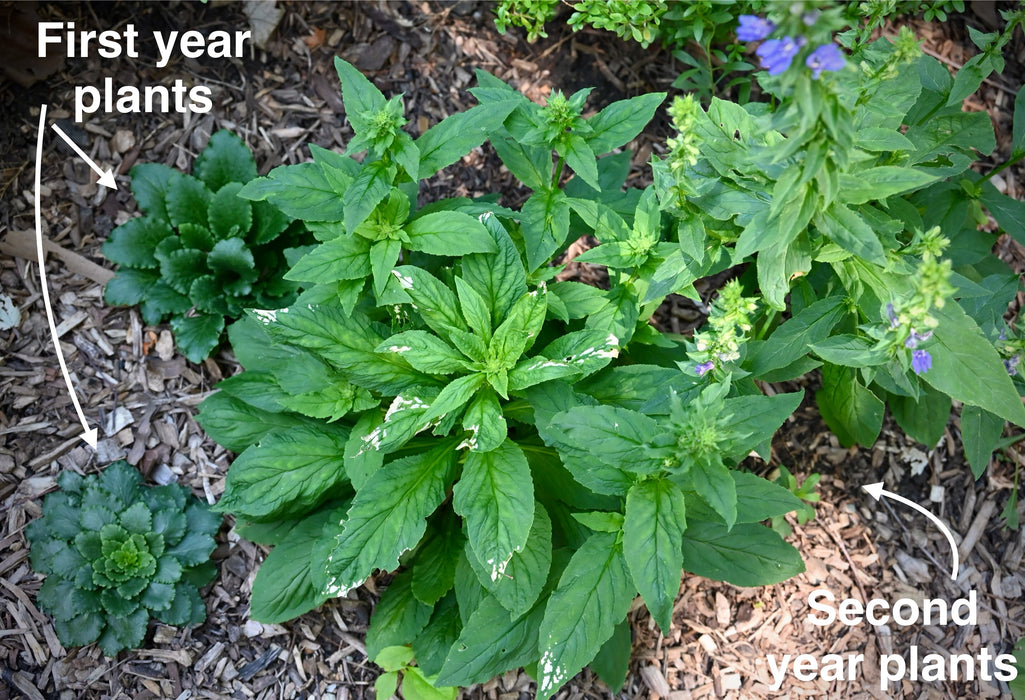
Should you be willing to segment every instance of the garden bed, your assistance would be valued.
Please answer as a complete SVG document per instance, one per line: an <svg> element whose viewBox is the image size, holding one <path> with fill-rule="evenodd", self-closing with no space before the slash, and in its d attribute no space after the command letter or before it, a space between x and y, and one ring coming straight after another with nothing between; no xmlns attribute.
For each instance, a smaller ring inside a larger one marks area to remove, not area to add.
<svg viewBox="0 0 1025 700"><path fill-rule="evenodd" d="M89 471L123 457L155 483L176 479L213 504L222 492L231 454L207 438L194 419L196 407L219 380L239 371L228 350L196 366L177 353L168 328L144 326L137 310L104 306L101 289L111 273L98 247L136 208L123 177L116 193L96 185L93 173L48 135L43 157L41 208L50 249L46 274L64 348L86 415L102 429L96 454L77 439L81 431L54 356L42 306L34 246L34 148L40 103L91 156L123 175L137 162L159 162L187 171L212 132L225 127L240 135L255 151L260 170L307 160L307 143L341 150L353 135L344 118L331 58L338 54L365 72L388 95L404 92L413 134L469 105L474 68L484 68L539 102L553 90L595 86L593 109L642 92L666 89L682 69L668 54L586 31L574 35L561 26L547 39L529 46L516 31L498 36L486 3L289 4L267 44L243 59L179 62L159 72L150 61L72 61L30 88L4 83L3 188L0 282L24 316L17 329L0 332L0 497L5 515L0 531L0 650L4 672L0 700L6 697L214 698L369 697L377 670L366 658L363 636L376 598L374 578L364 588L284 625L262 625L248 619L248 596L263 550L224 529L214 556L220 574L206 596L208 620L195 630L158 626L146 648L106 660L94 645L67 652L33 602L41 581L30 570L22 532L62 469ZM977 483L963 459L956 419L936 449L914 444L897 429L886 429L872 450L842 449L817 416L810 390L804 405L774 440L772 465L751 464L758 471L785 464L800 477L822 473L817 518L795 527L791 540L806 559L807 572L785 583L749 590L685 575L670 635L662 636L638 601L630 615L635 657L621 697L774 698L766 654L864 653L868 670L879 656L916 645L923 650L974 654L983 646L1006 653L1024 635L1025 531L1007 530L999 515L1014 485L1014 465L998 459ZM850 628L845 637L806 622L808 594L826 587L838 598L958 598L974 588L982 596L977 627ZM178 77L212 86L215 109L210 115L95 116L76 126L70 119L72 88L109 74L124 84L171 82ZM883 698L1009 697L998 684L982 682L912 683L884 692L869 670L852 682L801 682L788 677L780 691L792 697ZM527 196L490 149L477 149L427 184L427 199L504 192L506 206L519 207ZM103 11L146 27L238 27L250 22L237 5L136 6L124 2ZM1024 46L1019 35L1008 49L1008 69L966 102L991 114L1006 156L1014 94L1020 85ZM961 542L962 574L956 583L941 574L951 557L945 538L921 516L871 500L859 487L882 480L944 518ZM961 27L915 24L928 49L955 66L971 55ZM468 696L505 700L532 697L532 681L521 671L466 691ZM635 142L630 184L640 184L647 162L669 133L661 114ZM686 331L702 319L699 306L677 297L657 316L665 330ZM558 697L608 697L608 688L585 670ZM42 15L96 24L92 5L41 8ZM1006 237L999 245L1001 257L1023 271L1025 255ZM1021 170L1011 169L1000 182L1007 195L1025 195ZM601 283L593 268L569 269L584 282Z"/></svg>

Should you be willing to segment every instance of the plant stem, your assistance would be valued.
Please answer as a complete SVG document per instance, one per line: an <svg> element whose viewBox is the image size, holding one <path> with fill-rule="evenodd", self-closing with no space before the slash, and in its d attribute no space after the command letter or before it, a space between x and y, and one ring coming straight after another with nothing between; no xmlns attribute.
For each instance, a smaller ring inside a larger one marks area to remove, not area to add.
<svg viewBox="0 0 1025 700"><path fill-rule="evenodd" d="M565 162L564 158L560 156L554 175L552 183L552 189L558 189Z"/></svg>
<svg viewBox="0 0 1025 700"><path fill-rule="evenodd" d="M985 182L997 174L1011 166L1025 159L1025 151L1019 153L1014 157L993 169L981 178L979 182Z"/></svg>

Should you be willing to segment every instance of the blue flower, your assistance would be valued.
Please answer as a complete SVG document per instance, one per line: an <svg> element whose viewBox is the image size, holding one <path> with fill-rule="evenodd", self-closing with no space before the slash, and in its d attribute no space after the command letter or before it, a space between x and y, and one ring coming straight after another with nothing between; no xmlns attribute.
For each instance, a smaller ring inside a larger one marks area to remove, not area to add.
<svg viewBox="0 0 1025 700"><path fill-rule="evenodd" d="M905 341L905 347L912 349L917 348L919 342L923 342L931 338L933 331L927 331L924 333L919 333L915 330L911 329L909 337Z"/></svg>
<svg viewBox="0 0 1025 700"><path fill-rule="evenodd" d="M842 69L845 65L845 60L843 55L835 44L830 43L819 47L812 52L806 59L806 64L812 71L814 79L818 79L823 71L837 71Z"/></svg>
<svg viewBox="0 0 1025 700"><path fill-rule="evenodd" d="M919 375L929 370L932 365L932 360L931 356L926 350L917 349L912 352L912 368L916 375Z"/></svg>
<svg viewBox="0 0 1025 700"><path fill-rule="evenodd" d="M761 67L767 70L770 75L777 75L787 70L790 66L793 58L798 52L802 44L801 38L784 37L780 39L768 40L761 44L756 51L761 60Z"/></svg>
<svg viewBox="0 0 1025 700"><path fill-rule="evenodd" d="M892 302L887 304L886 309L886 313L890 323L890 328L893 329L897 328L900 324L899 319L895 311L894 306Z"/></svg>
<svg viewBox="0 0 1025 700"><path fill-rule="evenodd" d="M740 24L737 30L737 39L745 42L758 41L766 38L776 29L776 25L770 20L753 15L740 15L739 20Z"/></svg>
<svg viewBox="0 0 1025 700"><path fill-rule="evenodd" d="M1007 371L1008 375L1013 376L1017 375L1017 369L1019 362L1020 364L1021 357L1019 354L1004 360L1004 364Z"/></svg>
<svg viewBox="0 0 1025 700"><path fill-rule="evenodd" d="M707 362L699 364L695 367L695 371L697 372L698 376L703 376L714 368L714 362L708 360Z"/></svg>

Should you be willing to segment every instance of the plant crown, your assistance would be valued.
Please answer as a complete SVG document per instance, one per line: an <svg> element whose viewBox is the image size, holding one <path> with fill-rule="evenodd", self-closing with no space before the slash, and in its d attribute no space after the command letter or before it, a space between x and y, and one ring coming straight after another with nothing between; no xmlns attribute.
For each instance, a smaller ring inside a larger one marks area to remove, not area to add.
<svg viewBox="0 0 1025 700"><path fill-rule="evenodd" d="M266 202L251 202L236 196L243 185L258 175L252 152L237 136L223 129L212 135L207 147L196 159L191 176L157 163L138 164L131 169L131 188L143 215L116 228L101 248L107 258L121 267L105 289L106 302L117 305L140 305L144 322L154 325L169 318L180 350L190 360L198 363L215 351L225 326L225 317L236 320L246 307L274 308L292 302L298 286L282 279L285 255L309 239L303 227Z"/></svg>
<svg viewBox="0 0 1025 700"><path fill-rule="evenodd" d="M81 646L96 641L107 657L141 645L151 616L171 626L200 625L206 618L206 610L197 589L212 580L217 570L209 560L222 519L176 484L147 488L141 484L141 475L123 460L109 465L102 474L83 477L72 471L64 471L58 479L60 490L44 497L41 517L26 526L32 568L47 576L36 598L40 608L54 617L54 628L65 646Z"/></svg>

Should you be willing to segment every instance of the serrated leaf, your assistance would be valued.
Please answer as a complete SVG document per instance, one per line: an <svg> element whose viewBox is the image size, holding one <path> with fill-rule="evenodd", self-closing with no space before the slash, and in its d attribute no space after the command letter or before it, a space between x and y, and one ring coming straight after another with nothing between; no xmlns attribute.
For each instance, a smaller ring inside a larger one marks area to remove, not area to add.
<svg viewBox="0 0 1025 700"><path fill-rule="evenodd" d="M162 280L168 284L177 292L184 295L188 293L193 282L199 277L208 273L206 263L208 254L200 250L188 249L179 249L167 255L160 265Z"/></svg>
<svg viewBox="0 0 1025 700"><path fill-rule="evenodd" d="M402 243L397 240L389 240L376 241L370 249L369 256L375 294L380 298L384 293L385 288L391 280L391 272L398 260L402 250Z"/></svg>
<svg viewBox="0 0 1025 700"><path fill-rule="evenodd" d="M345 235L336 239L322 243L298 261L285 276L286 279L304 282L332 282L338 280L362 279L369 275L371 270L369 254L372 242L360 236Z"/></svg>
<svg viewBox="0 0 1025 700"><path fill-rule="evenodd" d="M644 454L644 445L659 432L658 424L648 416L622 408L611 406L581 406L555 415L551 420L545 439L557 445L561 451L600 461L610 466L640 473L645 473L660 466L661 462L656 458L647 458Z"/></svg>
<svg viewBox="0 0 1025 700"><path fill-rule="evenodd" d="M1004 419L976 406L967 405L962 408L960 421L961 427L961 434L966 458L976 479L981 478L989 464L993 452L996 448L1002 434L1005 423Z"/></svg>
<svg viewBox="0 0 1025 700"><path fill-rule="evenodd" d="M305 512L324 500L346 479L343 460L347 434L333 431L319 430L305 426L297 426L287 430L266 435L257 445L249 447L237 457L231 468L218 509L258 520Z"/></svg>
<svg viewBox="0 0 1025 700"><path fill-rule="evenodd" d="M243 186L241 182L229 182L215 192L211 200L208 211L208 219L210 231L218 238L226 238L231 235L234 229L246 233L251 229L253 222L253 214L251 202L237 196Z"/></svg>
<svg viewBox="0 0 1025 700"><path fill-rule="evenodd" d="M229 183L246 183L257 176L257 168L252 152L238 136L227 130L219 130L212 135L205 150L197 156L193 169L195 174L204 182L211 191L217 191Z"/></svg>
<svg viewBox="0 0 1025 700"><path fill-rule="evenodd" d="M426 528L426 518L440 505L453 478L457 455L450 441L445 441L428 452L390 462L373 474L356 496L326 564L328 585L323 593L334 596L358 586L376 569L393 570L398 564L398 558L402 552L417 545Z"/></svg>
<svg viewBox="0 0 1025 700"><path fill-rule="evenodd" d="M423 416L424 421L430 422L460 410L471 400L476 392L485 382L485 376L480 373L474 373L454 379L443 388Z"/></svg>
<svg viewBox="0 0 1025 700"><path fill-rule="evenodd" d="M783 581L804 571L804 564L797 550L770 528L754 523L740 523L731 528L713 521L696 521L689 524L683 542L684 567L686 571L715 580L727 581L738 586L758 586L769 585Z"/></svg>
<svg viewBox="0 0 1025 700"><path fill-rule="evenodd" d="M195 363L199 363L209 356L219 344L221 333L224 328L224 316L203 314L189 317L178 317L173 319L171 323L177 345L179 349L186 358Z"/></svg>
<svg viewBox="0 0 1025 700"><path fill-rule="evenodd" d="M496 328L489 345L489 352L509 366L514 366L521 356L532 347L543 325L547 310L547 289L543 286L524 295L514 304L501 324Z"/></svg>
<svg viewBox="0 0 1025 700"><path fill-rule="evenodd" d="M400 356L415 369L430 374L449 374L467 370L469 365L461 354L435 335L425 331L413 330L392 335L374 350L379 353L392 353Z"/></svg>
<svg viewBox="0 0 1025 700"><path fill-rule="evenodd" d="M491 310L492 320L504 319L512 305L527 292L526 276L518 250L504 227L494 214L485 214L480 219L492 236L497 246L497 252L493 254L475 254L464 257L462 261L462 273L464 281L475 289L488 303Z"/></svg>
<svg viewBox="0 0 1025 700"><path fill-rule="evenodd" d="M202 181L192 176L180 174L169 181L166 197L166 206L169 220L173 227L177 227L184 223L189 223L206 226L208 222L207 215L209 204L214 194Z"/></svg>
<svg viewBox="0 0 1025 700"><path fill-rule="evenodd" d="M533 485L527 460L519 446L509 439L491 452L469 452L466 457L461 478L453 490L453 508L465 519L469 542L479 562L487 568L492 582L497 582L504 572L512 556L524 548L534 517Z"/></svg>
<svg viewBox="0 0 1025 700"><path fill-rule="evenodd" d="M876 232L858 213L839 203L834 203L829 209L814 218L814 222L821 232L844 249L863 259L883 266L886 261L885 252Z"/></svg>
<svg viewBox="0 0 1025 700"><path fill-rule="evenodd" d="M462 555L464 541L458 520L448 512L443 517L435 519L435 524L419 548L412 566L412 591L416 599L429 606L433 606L452 589L454 585L456 568Z"/></svg>
<svg viewBox="0 0 1025 700"><path fill-rule="evenodd" d="M614 102L586 121L592 132L586 138L588 144L595 154L603 154L627 143L639 134L644 127L653 117L656 111L665 99L667 93L652 93Z"/></svg>
<svg viewBox="0 0 1025 700"><path fill-rule="evenodd" d="M623 532L623 551L635 586L640 592L654 620L666 634L670 630L673 606L680 587L680 579L683 565L682 544L686 522L686 505L682 491L668 479L658 478L637 482L627 494Z"/></svg>
<svg viewBox="0 0 1025 700"><path fill-rule="evenodd" d="M428 272L418 267L405 265L394 268L392 273L401 288L412 300L418 312L429 326L439 334L444 335L448 329L465 330L465 324L458 310L457 296L439 280Z"/></svg>
<svg viewBox="0 0 1025 700"><path fill-rule="evenodd" d="M104 299L106 303L113 306L128 305L134 305L143 301L148 295L150 289L159 279L159 274L153 271L132 269L127 267L119 270L107 284L104 291Z"/></svg>
<svg viewBox="0 0 1025 700"><path fill-rule="evenodd" d="M412 640L413 647L418 667L429 676L435 676L440 672L448 652L457 640L462 628L456 596L451 592L436 605L430 621L423 631Z"/></svg>
<svg viewBox="0 0 1025 700"><path fill-rule="evenodd" d="M547 605L545 615L539 629L539 648L541 655L538 665L539 681L538 698L548 698L594 658L602 646L611 636L628 611L636 592L631 582L621 545L614 533L595 533L574 553Z"/></svg>
<svg viewBox="0 0 1025 700"><path fill-rule="evenodd" d="M409 237L408 248L439 256L458 256L475 253L492 253L497 251L496 243L490 233L477 218L459 211L441 211L425 214L407 223L404 228Z"/></svg>
<svg viewBox="0 0 1025 700"><path fill-rule="evenodd" d="M489 387L482 387L476 394L464 413L462 426L470 434L457 448L480 452L487 452L496 448L504 442L508 435L508 426L503 414L502 407L494 390Z"/></svg>
<svg viewBox="0 0 1025 700"><path fill-rule="evenodd" d="M456 162L464 155L483 143L493 131L499 128L504 120L517 104L516 100L508 100L504 102L475 106L465 111L451 115L428 129L415 141L420 153L418 179L425 179L441 169Z"/></svg>
<svg viewBox="0 0 1025 700"><path fill-rule="evenodd" d="M783 515L802 507L802 501L787 489L775 483L751 473L733 470L731 475L736 485L737 499L737 523L758 522Z"/></svg>
<svg viewBox="0 0 1025 700"><path fill-rule="evenodd" d="M527 612L537 601L547 579L552 560L552 523L543 506L534 502L534 517L524 547L513 554L501 575L496 579L491 578L492 568L481 563L467 541L466 557L482 586L506 608L514 619Z"/></svg>
<svg viewBox="0 0 1025 700"><path fill-rule="evenodd" d="M176 175L176 171L165 165L157 163L134 164L129 173L131 181L131 189L141 211L158 219L167 220L167 211L165 205L165 198L169 180Z"/></svg>
<svg viewBox="0 0 1025 700"><path fill-rule="evenodd" d="M172 230L167 221L153 216L132 219L113 230L101 249L104 255L113 262L127 267L145 269L154 269L160 265L154 254L157 245L166 238L172 235Z"/></svg>
<svg viewBox="0 0 1025 700"><path fill-rule="evenodd" d="M334 63L341 85L346 115L354 130L358 134L363 134L368 130L370 118L384 107L387 101L384 95L354 66L340 58L336 57Z"/></svg>
<svg viewBox="0 0 1025 700"><path fill-rule="evenodd" d="M342 195L342 205L344 212L344 223L346 232L353 233L359 225L363 223L380 202L386 198L391 190L393 175L383 161L364 162L359 173Z"/></svg>
<svg viewBox="0 0 1025 700"><path fill-rule="evenodd" d="M286 216L309 222L324 221L335 222L344 220L342 194L330 182L321 166L316 163L303 163L295 165L275 167L266 177L256 178L245 185L239 193L241 197L256 201L267 201ZM259 226L262 212L258 207L256 211Z"/></svg>
<svg viewBox="0 0 1025 700"><path fill-rule="evenodd" d="M521 210L523 218L521 224L526 252L528 270L533 271L548 261L551 257L564 243L569 231L570 211L566 196L560 189L535 192L524 204Z"/></svg>

